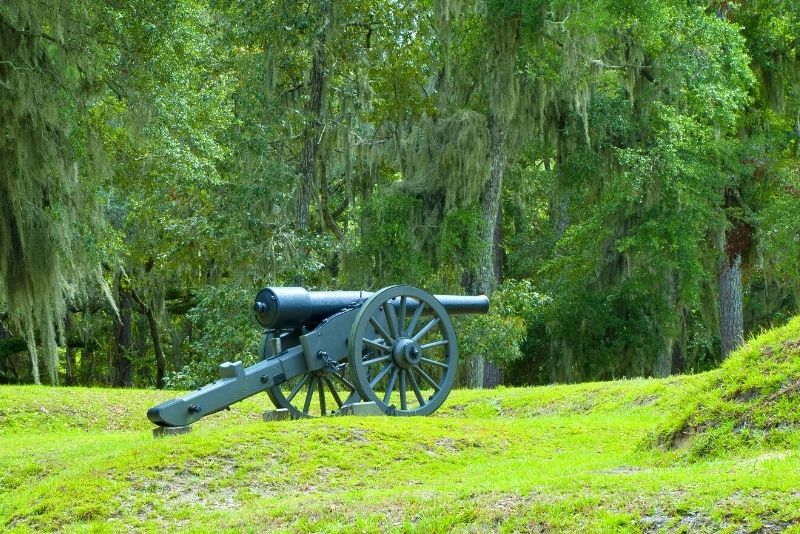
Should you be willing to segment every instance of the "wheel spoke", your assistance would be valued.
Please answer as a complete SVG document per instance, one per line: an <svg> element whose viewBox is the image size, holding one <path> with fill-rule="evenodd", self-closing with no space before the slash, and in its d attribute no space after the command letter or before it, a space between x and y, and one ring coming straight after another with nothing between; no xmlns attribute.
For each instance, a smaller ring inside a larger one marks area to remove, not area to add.
<svg viewBox="0 0 800 534"><path fill-rule="evenodd" d="M367 360L363 361L361 365L367 366L386 361L391 359L393 355L384 355L386 356L382 356Z"/></svg>
<svg viewBox="0 0 800 534"><path fill-rule="evenodd" d="M334 385L327 375L323 377L323 379L331 394L338 407L341 408L343 404L341 399Z"/></svg>
<svg viewBox="0 0 800 534"><path fill-rule="evenodd" d="M369 347L375 350L382 352L388 352L391 350L390 347L367 338L362 338L363 343Z"/></svg>
<svg viewBox="0 0 800 534"><path fill-rule="evenodd" d="M391 301L387 301L383 306L384 315L387 322L388 328L393 340L399 338L398 320L396 312L393 305L392 305Z"/></svg>
<svg viewBox="0 0 800 534"><path fill-rule="evenodd" d="M385 377L388 372L394 367L394 363L390 363L381 370L370 382L370 387L374 389L376 385L380 382L381 379Z"/></svg>
<svg viewBox="0 0 800 534"><path fill-rule="evenodd" d="M304 375L302 380L298 382L292 390L287 398L287 401L290 402L296 395L307 381L309 377L308 373L307 375Z"/></svg>
<svg viewBox="0 0 800 534"><path fill-rule="evenodd" d="M432 329L440 322L440 317L434 317L431 321L426 324L418 333L414 335L412 339L417 342L421 339Z"/></svg>
<svg viewBox="0 0 800 534"><path fill-rule="evenodd" d="M370 323L378 334L385 340L390 341L394 341L394 338L389 335L380 323L376 320L374 316L369 318Z"/></svg>
<svg viewBox="0 0 800 534"><path fill-rule="evenodd" d="M400 378L399 387L401 410L407 410L406 385L406 372L404 369L400 371Z"/></svg>
<svg viewBox="0 0 800 534"><path fill-rule="evenodd" d="M409 325L405 331L405 335L408 336L412 334L415 327L426 305L425 302L419 302L417 307L412 315Z"/></svg>
<svg viewBox="0 0 800 534"><path fill-rule="evenodd" d="M398 368L394 366L394 368L387 384L385 393L383 399L383 404L388 404L390 400L397 378L398 374Z"/></svg>
<svg viewBox="0 0 800 534"><path fill-rule="evenodd" d="M308 415L310 408L312 398L315 384L316 380L316 376L312 376L307 392L304 404L303 414L304 413Z"/></svg>
<svg viewBox="0 0 800 534"><path fill-rule="evenodd" d="M332 372L331 374L335 377L347 387L350 392L354 392L356 389L354 385L340 374L336 372Z"/></svg>
<svg viewBox="0 0 800 534"><path fill-rule="evenodd" d="M420 406L425 406L425 401L423 397L415 377L413 373L413 368L408 370L408 376L415 394Z"/></svg>
<svg viewBox="0 0 800 534"><path fill-rule="evenodd" d="M431 359L430 358L422 357L420 361L423 362L442 368L447 369L450 367L446 363Z"/></svg>
<svg viewBox="0 0 800 534"><path fill-rule="evenodd" d="M321 415L324 416L327 414L326 407L326 401L325 396L324 385L322 379L318 378L317 380L318 390L320 409Z"/></svg>
<svg viewBox="0 0 800 534"><path fill-rule="evenodd" d="M444 339L436 341L419 346L422 351L439 346L447 345L450 341L446 339Z"/></svg>
<svg viewBox="0 0 800 534"><path fill-rule="evenodd" d="M420 374L425 381L434 389L434 391L438 393L440 390L440 388L436 382L423 370L419 367L416 367L416 369Z"/></svg>

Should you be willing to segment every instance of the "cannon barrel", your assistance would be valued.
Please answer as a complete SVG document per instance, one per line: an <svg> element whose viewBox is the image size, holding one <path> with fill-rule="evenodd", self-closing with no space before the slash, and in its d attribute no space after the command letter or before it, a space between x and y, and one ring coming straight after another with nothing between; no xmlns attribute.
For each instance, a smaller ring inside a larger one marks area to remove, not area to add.
<svg viewBox="0 0 800 534"><path fill-rule="evenodd" d="M343 309L357 305L369 297L374 293L363 291L308 291L301 287L268 287L261 290L256 297L253 307L258 323L268 329L293 329L301 326L312 327L324 319ZM485 296L435 295L435 297L450 314L487 313L489 306L489 299ZM411 311L416 307L416 302L409 302L408 306Z"/></svg>

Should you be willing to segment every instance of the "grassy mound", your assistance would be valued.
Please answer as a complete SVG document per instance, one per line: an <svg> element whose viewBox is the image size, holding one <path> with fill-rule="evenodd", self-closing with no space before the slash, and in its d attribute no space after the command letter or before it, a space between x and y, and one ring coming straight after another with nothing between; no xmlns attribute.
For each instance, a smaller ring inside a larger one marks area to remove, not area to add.
<svg viewBox="0 0 800 534"><path fill-rule="evenodd" d="M779 420L787 398L793 402L794 367L780 375L768 366L790 365L788 360L770 364L758 360L764 353L783 354L793 338L778 331L752 354L753 370L732 365L750 354L742 350L720 371L703 375L574 385L453 392L435 416L418 418L344 417L264 423L259 416L272 405L262 394L197 422L191 433L154 440L145 409L178 393L170 392L17 386L0 386L0 531L19 532L355 532L525 532L800 531L800 450L785 449L800 432L794 429L796 418ZM784 437L761 440L765 449L688 462L680 451L641 446L652 435L677 436L685 428L694 428L694 444L719 431L716 421L747 421L752 434L757 421L762 433ZM741 407L738 419L722 407ZM689 401L705 415L692 414ZM710 405L719 406L715 420Z"/></svg>
<svg viewBox="0 0 800 534"><path fill-rule="evenodd" d="M755 448L784 449L797 447L800 427L800 317L796 317L784 326L770 330L750 341L728 358L720 369L703 375L676 403L656 434L657 443L663 447L679 450L689 459L708 458Z"/></svg>
<svg viewBox="0 0 800 534"><path fill-rule="evenodd" d="M677 393L694 387L698 377L674 377L664 380L640 379L570 385L557 385L533 388L500 388L492 390L453 390L444 406L431 417L488 418L520 418L585 414L607 414L635 412L647 408L668 406ZM5 432L112 431L147 431L153 426L145 416L147 409L169 398L179 396L181 391L166 391L72 387L55 389L48 386L0 386L0 430ZM254 396L202 420L201 426L205 428L227 427L261 421L262 412L274 408L265 394Z"/></svg>

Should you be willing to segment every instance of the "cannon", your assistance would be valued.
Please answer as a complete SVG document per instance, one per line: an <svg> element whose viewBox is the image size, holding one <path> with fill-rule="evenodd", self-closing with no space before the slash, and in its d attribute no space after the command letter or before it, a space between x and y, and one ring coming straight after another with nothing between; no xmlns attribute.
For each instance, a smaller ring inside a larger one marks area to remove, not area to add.
<svg viewBox="0 0 800 534"><path fill-rule="evenodd" d="M374 403L384 414L398 416L429 415L445 402L454 382L458 358L456 335L449 314L487 313L490 300L485 296L432 295L416 287L398 284L373 293L358 291L308 291L300 287L272 287L261 289L252 307L257 321L265 330L260 361L246 368L239 362L221 363L219 379L181 397L169 400L149 409L147 415L150 421L162 427L185 426L258 393L265 391L276 408L288 410L293 419L336 414L345 406L362 401Z"/></svg>

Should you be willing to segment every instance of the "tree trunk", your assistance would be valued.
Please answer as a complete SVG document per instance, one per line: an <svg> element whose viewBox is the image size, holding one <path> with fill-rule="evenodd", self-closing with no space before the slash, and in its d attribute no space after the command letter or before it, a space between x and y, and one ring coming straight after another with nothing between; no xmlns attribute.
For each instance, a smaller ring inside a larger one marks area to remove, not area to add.
<svg viewBox="0 0 800 534"><path fill-rule="evenodd" d="M467 382L467 387L473 389L480 389L484 387L485 375L485 365L486 361L482 353L478 353L467 356L466 369L468 374L466 382Z"/></svg>
<svg viewBox="0 0 800 534"><path fill-rule="evenodd" d="M12 356L21 352L27 351L28 345L25 339L20 336L12 336L6 329L1 319L0 322L0 380L5 374L5 378L10 384L19 381L19 374L16 369Z"/></svg>
<svg viewBox="0 0 800 534"><path fill-rule="evenodd" d="M661 324L659 328L661 340L661 346L652 369L652 376L660 378L666 377L671 375L673 371L673 361L676 348L675 333L676 329L667 324ZM679 301L679 281L677 272L671 268L666 270L664 284L661 292L665 301L666 306L674 310L677 323L676 328L679 328L682 323L680 315L681 311L681 305Z"/></svg>
<svg viewBox="0 0 800 534"><path fill-rule="evenodd" d="M563 164L568 155L574 152L578 144L572 139L558 139L555 145L555 160L556 166L548 209L548 216L554 232L554 240L561 240L570 224L570 197L563 174ZM549 152L544 159L544 168L549 173L553 172L550 161ZM549 127L559 130L565 126L559 121L553 120L554 125Z"/></svg>
<svg viewBox="0 0 800 534"><path fill-rule="evenodd" d="M744 220L738 218L730 220L731 225L724 234L723 249L718 266L719 326L721 346L721 357L725 358L742 344L744 335L743 324L742 262L753 246L753 227ZM750 209L744 202L738 189L730 189L725 192L725 208L735 208L742 210L745 214L750 213Z"/></svg>
<svg viewBox="0 0 800 534"><path fill-rule="evenodd" d="M489 118L490 142L490 177L481 198L481 207L483 223L481 233L482 250L476 275L472 281L472 291L476 294L491 295L497 283L497 273L495 267L497 254L496 247L496 227L499 218L501 193L505 162L505 154L504 145L506 133L505 125L491 114ZM471 354L471 360L467 366L469 374L467 381L469 388L484 388L485 374L485 358L483 353Z"/></svg>
<svg viewBox="0 0 800 534"><path fill-rule="evenodd" d="M671 374L674 351L674 341L670 338L664 338L661 349L660 349L653 369L652 376L658 378L668 377Z"/></svg>
<svg viewBox="0 0 800 534"><path fill-rule="evenodd" d="M516 82L514 68L519 40L519 18L504 19L492 27L494 39L491 54L493 80L489 88L489 103L488 126L490 138L489 153L490 175L481 196L482 229L481 236L482 248L478 267L472 281L472 292L479 294L491 295L499 279L501 228L497 227L502 224L501 205L502 186L506 162L506 142L508 125L513 115L516 96ZM483 354L473 354L467 367L469 374L467 382L471 388L483 388L485 378L485 358Z"/></svg>
<svg viewBox="0 0 800 534"><path fill-rule="evenodd" d="M303 233L307 231L309 223L309 207L315 182L317 154L320 140L320 132L325 84L325 69L327 37L327 19L323 23L325 27L319 33L319 37L313 53L309 82L310 93L308 103L306 107L307 119L304 131L303 144L300 161L300 181L297 198L297 205L295 222L297 231Z"/></svg>
<svg viewBox="0 0 800 534"><path fill-rule="evenodd" d="M136 291L131 291L131 296L137 307L137 310L145 317L152 342L156 361L156 386L159 390L164 388L164 379L166 371L166 360L163 350L157 321L151 306L145 303Z"/></svg>
<svg viewBox="0 0 800 534"><path fill-rule="evenodd" d="M690 312L684 307L680 310L679 325L678 331L679 333L679 339L674 343L671 369L673 374L683 374L686 370L686 363L688 340L688 323L691 319Z"/></svg>
<svg viewBox="0 0 800 534"><path fill-rule="evenodd" d="M555 187L553 193L549 201L549 212L548 216L554 231L554 239L558 240L563 237L569 225L569 196L564 192L557 191Z"/></svg>
<svg viewBox="0 0 800 534"><path fill-rule="evenodd" d="M498 205L497 216L495 222L493 236L493 243L492 247L493 253L493 261L494 277L497 283L503 283L503 269L505 258L505 251L503 245L503 211Z"/></svg>
<svg viewBox="0 0 800 534"><path fill-rule="evenodd" d="M484 376L483 387L491 389L503 384L503 370L498 367L491 362L487 361L484 368Z"/></svg>
<svg viewBox="0 0 800 534"><path fill-rule="evenodd" d="M81 359L80 374L81 383L85 385L92 385L98 382L95 372L96 366L94 346L91 344L86 344L88 345L82 349Z"/></svg>
<svg viewBox="0 0 800 534"><path fill-rule="evenodd" d="M191 339L192 323L188 318L184 318L184 322L180 329L172 333L171 340L172 349L171 352L171 360L173 369L178 370L183 367L182 356L183 343L187 338Z"/></svg>
<svg viewBox="0 0 800 534"><path fill-rule="evenodd" d="M65 372L66 370L65 383L66 386L72 386L76 385L75 369L76 365L75 349L69 346L66 347L65 364Z"/></svg>
<svg viewBox="0 0 800 534"><path fill-rule="evenodd" d="M148 338L148 329L147 319L144 315L144 310L135 303L135 310L141 313L135 317L133 326L134 340L133 345L134 349L135 359L139 361L146 361L148 354L149 347ZM146 379L146 375L140 374L137 378ZM140 367L140 373L145 370ZM134 300L137 298L134 293Z"/></svg>
<svg viewBox="0 0 800 534"><path fill-rule="evenodd" d="M119 316L114 318L115 346L112 374L112 387L132 387L132 362L130 358L133 347L132 326L132 305L133 301L131 292L126 283L120 278L118 282L118 302Z"/></svg>
<svg viewBox="0 0 800 534"><path fill-rule="evenodd" d="M321 194L321 209L323 220L326 226L335 236L340 243L344 240L344 235L342 231L339 227L330 211L328 189L329 185L327 173L327 166L321 161L320 170L320 178L321 182L320 186Z"/></svg>
<svg viewBox="0 0 800 534"><path fill-rule="evenodd" d="M550 345L550 370L549 375L551 383L573 383L575 379L574 374L574 355L573 348L564 341L552 341Z"/></svg>
<svg viewBox="0 0 800 534"><path fill-rule="evenodd" d="M497 248L499 244L496 239L498 235L496 226L501 219L500 212L500 204L504 171L506 161L504 144L506 136L506 125L491 114L489 118L490 142L490 176L485 188L481 197L481 209L483 223L481 233L482 250L476 278L473 283L475 292L490 295L497 283L496 260L498 253Z"/></svg>
<svg viewBox="0 0 800 534"><path fill-rule="evenodd" d="M154 350L156 361L157 370L156 373L156 385L157 389L164 389L164 379L166 371L166 362L162 347L161 340L156 319L150 307L145 307L145 315L147 319Z"/></svg>
<svg viewBox="0 0 800 534"><path fill-rule="evenodd" d="M723 359L743 343L743 303L741 266L742 260L741 254L735 254L732 259L726 254L720 261L718 271L720 335L721 343L721 352Z"/></svg>
<svg viewBox="0 0 800 534"><path fill-rule="evenodd" d="M73 336L73 323L71 314L67 313L65 316L64 326L65 330L65 336L67 340L65 364L65 372L66 370L65 383L66 386L72 386L76 385L76 378L75 374L76 366L75 349L70 345L69 341Z"/></svg>

